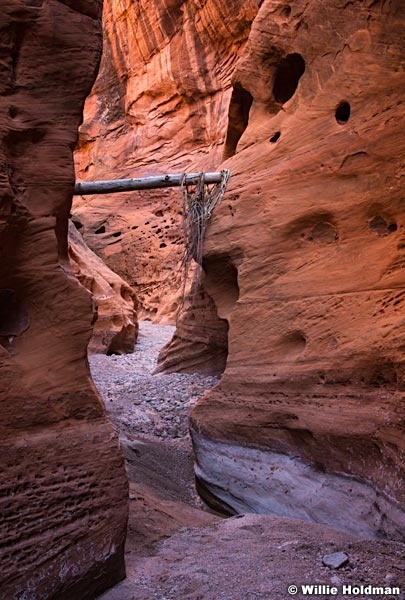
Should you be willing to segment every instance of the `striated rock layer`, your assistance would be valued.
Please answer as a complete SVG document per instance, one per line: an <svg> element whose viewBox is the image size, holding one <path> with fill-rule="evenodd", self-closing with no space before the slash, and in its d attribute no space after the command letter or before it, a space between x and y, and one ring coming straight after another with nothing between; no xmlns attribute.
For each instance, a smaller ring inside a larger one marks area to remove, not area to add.
<svg viewBox="0 0 405 600"><path fill-rule="evenodd" d="M294 1L264 0L252 27L249 41L234 73L224 165L233 173L225 198L216 209L206 236L204 262L206 273L204 288L214 301L218 316L229 323L227 364L221 382L195 408L191 421L199 489L209 502L214 497L229 512L263 512L321 522L366 537L405 538L404 475L405 212L403 200L404 166L403 108L404 72L403 39L404 19L401 1ZM190 340L176 356L179 370L200 354L199 316L195 314L178 329L176 337ZM193 347L191 328L196 328Z"/></svg>
<svg viewBox="0 0 405 600"><path fill-rule="evenodd" d="M246 41L252 20L257 12L257 0L232 0L225 5L220 0L167 2L142 0L117 2L104 0L104 50L99 76L85 107L85 116L76 153L77 180L93 180L156 175L169 172L215 170L220 162L226 130L228 105L232 91L231 78L237 58ZM178 307L182 273L174 272L182 253L181 192L177 189L76 198L75 211L85 225L84 238L90 247L134 288L140 300L141 314L163 319L173 318Z"/></svg>
<svg viewBox="0 0 405 600"><path fill-rule="evenodd" d="M23 2L19 0L2 1L0 16L0 165L0 420L1 489L0 512L0 597L10 599L15 598L72 600L90 598L124 577L123 549L127 515L127 484L116 434L106 417L102 403L90 378L86 355L87 344L91 334L92 310L91 295L76 281L68 259L67 229L74 179L72 152L76 142L85 97L93 83L100 50L100 3L89 0Z"/></svg>
<svg viewBox="0 0 405 600"><path fill-rule="evenodd" d="M69 257L75 273L80 282L91 292L95 304L96 312L92 336L88 346L88 351L94 353L118 354L133 353L138 334L137 307L137 299L133 290L124 280L105 265L102 260L89 249L74 224L69 222Z"/></svg>

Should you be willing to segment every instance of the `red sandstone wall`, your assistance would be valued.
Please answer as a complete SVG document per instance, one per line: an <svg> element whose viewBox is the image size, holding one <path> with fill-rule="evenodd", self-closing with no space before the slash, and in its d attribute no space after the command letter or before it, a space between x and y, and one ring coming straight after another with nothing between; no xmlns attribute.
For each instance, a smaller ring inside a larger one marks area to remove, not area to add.
<svg viewBox="0 0 405 600"><path fill-rule="evenodd" d="M85 116L76 153L77 180L93 180L199 170L216 170L221 158L227 123L227 113L231 91L231 78L237 58L246 41L252 21L257 11L257 0L234 0L225 4L214 0L203 3L195 0L166 3L138 1L118 3L106 0L104 4L104 53L99 76L85 107ZM85 224L85 240L100 256L136 290L141 304L141 314L161 318L173 318L178 305L182 274L174 272L182 253L181 194L179 189L82 198L76 198L74 209Z"/></svg>
<svg viewBox="0 0 405 600"><path fill-rule="evenodd" d="M69 258L76 276L85 288L91 292L94 304L95 314L92 336L88 345L88 352L93 353L120 354L133 352L138 333L137 308L138 303L134 291L122 278L108 268L103 261L88 248L80 233L72 222L69 222Z"/></svg>
<svg viewBox="0 0 405 600"><path fill-rule="evenodd" d="M200 489L219 498L229 510L268 512L327 523L365 536L404 537L404 317L404 243L405 211L403 201L403 47L404 13L400 1L320 2L265 0L254 22L248 44L236 68L225 156L231 157L224 163L233 173L226 196L215 212L205 240L206 290L214 300L219 316L229 321L228 356L225 372L219 385L200 402L191 418ZM187 344L177 366L192 361L193 345Z"/></svg>
<svg viewBox="0 0 405 600"><path fill-rule="evenodd" d="M76 280L69 264L67 252L67 230L74 178L72 154L81 120L84 100L93 83L100 52L100 4L91 0L46 0L27 3L20 0L2 1L0 13L0 199L0 453L1 457L0 594L2 598L58 599L91 598L124 576L123 550L127 513L127 484L116 434L105 416L104 409L90 378L85 348L91 335L92 307L90 295Z"/></svg>

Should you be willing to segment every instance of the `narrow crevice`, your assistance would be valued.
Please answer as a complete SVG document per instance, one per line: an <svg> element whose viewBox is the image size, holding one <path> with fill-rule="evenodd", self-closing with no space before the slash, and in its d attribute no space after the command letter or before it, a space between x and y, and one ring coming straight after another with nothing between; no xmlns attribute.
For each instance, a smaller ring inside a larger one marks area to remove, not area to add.
<svg viewBox="0 0 405 600"><path fill-rule="evenodd" d="M297 89L299 81L305 71L305 62L302 56L297 53L291 53L281 60L276 70L273 87L273 94L276 102L283 104L292 98Z"/></svg>
<svg viewBox="0 0 405 600"><path fill-rule="evenodd" d="M253 102L253 96L239 83L235 83L233 90L229 108L228 119L228 126L223 157L223 161L235 155L239 141L244 132L248 126L250 110Z"/></svg>

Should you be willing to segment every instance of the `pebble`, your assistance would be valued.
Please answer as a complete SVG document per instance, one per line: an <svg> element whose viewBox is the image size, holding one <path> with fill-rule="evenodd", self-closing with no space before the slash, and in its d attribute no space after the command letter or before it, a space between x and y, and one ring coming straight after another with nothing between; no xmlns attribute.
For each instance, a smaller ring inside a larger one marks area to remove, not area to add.
<svg viewBox="0 0 405 600"><path fill-rule="evenodd" d="M107 356L102 354L90 355L89 360L92 376L112 420L120 431L124 430L126 434L135 433L149 434L163 439L174 438L182 438L188 436L188 416L192 408L205 391L213 387L219 381L218 377L187 373L154 374L160 349L170 340L175 330L175 326L155 324L142 320L139 324L139 337L133 354Z"/></svg>
<svg viewBox="0 0 405 600"><path fill-rule="evenodd" d="M337 569L347 563L349 559L348 555L343 552L338 552L323 556L322 561L324 565L329 567L333 569Z"/></svg>

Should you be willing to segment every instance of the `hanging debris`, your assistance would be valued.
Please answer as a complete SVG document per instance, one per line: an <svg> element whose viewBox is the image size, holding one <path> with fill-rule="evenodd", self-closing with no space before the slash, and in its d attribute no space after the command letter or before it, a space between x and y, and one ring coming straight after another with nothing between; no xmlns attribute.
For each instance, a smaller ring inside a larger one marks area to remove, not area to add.
<svg viewBox="0 0 405 600"><path fill-rule="evenodd" d="M188 264L193 258L200 266L202 262L203 238L206 226L212 214L213 209L221 200L225 192L230 175L230 170L224 170L220 172L221 179L212 186L207 183L204 173L200 174L199 178L195 183L190 181L184 173L181 183L183 194L183 226L185 245L186 248L185 259Z"/></svg>
<svg viewBox="0 0 405 600"><path fill-rule="evenodd" d="M183 193L183 202L182 206L183 220L184 256L183 254L182 267L183 272L182 283L183 287L182 294L182 306L184 302L185 290L189 275L190 266L194 260L197 264L197 268L194 274L192 286L195 294L201 279L203 251L203 242L205 230L214 208L220 201L224 194L231 174L229 170L224 170L220 172L221 177L213 186L206 182L205 173L201 173L197 181L191 183L186 174L184 174L181 184Z"/></svg>

